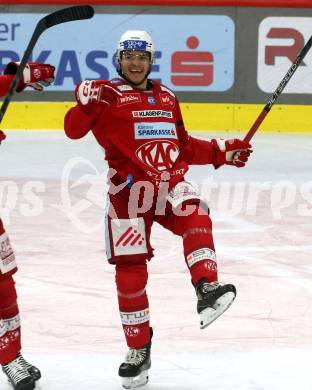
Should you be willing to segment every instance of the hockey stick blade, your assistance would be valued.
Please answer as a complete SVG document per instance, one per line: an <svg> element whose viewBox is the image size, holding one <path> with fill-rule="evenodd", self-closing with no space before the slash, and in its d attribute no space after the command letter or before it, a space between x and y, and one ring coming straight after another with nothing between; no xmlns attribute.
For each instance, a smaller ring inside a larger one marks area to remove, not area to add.
<svg viewBox="0 0 312 390"><path fill-rule="evenodd" d="M5 114L9 104L15 92L18 83L20 79L27 62L34 47L42 33L47 29L56 25L63 23L80 20L92 18L94 14L94 8L88 5L83 5L81 6L76 6L70 7L56 11L48 15L43 18L38 22L22 58L16 73L13 79L0 109L0 123L1 123Z"/></svg>
<svg viewBox="0 0 312 390"><path fill-rule="evenodd" d="M42 19L39 23L41 22L45 25L45 29L49 28L58 24L64 23L72 21L82 20L92 18L94 14L94 8L88 5L82 6L75 6L59 10L53 13L48 15Z"/></svg>

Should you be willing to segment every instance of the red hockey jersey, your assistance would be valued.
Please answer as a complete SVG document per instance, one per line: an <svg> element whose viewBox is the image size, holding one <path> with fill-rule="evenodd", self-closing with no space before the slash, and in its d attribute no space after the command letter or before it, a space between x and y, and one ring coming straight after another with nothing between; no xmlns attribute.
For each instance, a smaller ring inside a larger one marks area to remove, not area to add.
<svg viewBox="0 0 312 390"><path fill-rule="evenodd" d="M0 97L5 96L7 93L11 83L14 76L12 75L0 75ZM0 144L6 137L2 130L0 130ZM1 219L0 221L1 223Z"/></svg>
<svg viewBox="0 0 312 390"><path fill-rule="evenodd" d="M78 104L67 112L65 119L65 131L68 137L75 139L83 137L91 129L98 142L105 150L105 156L110 167L115 169L120 179L124 181L130 174L134 181L143 180L148 180L157 185L162 181L170 181L170 187L182 180L188 169L188 164L205 164L214 163L216 158L216 152L211 142L194 138L188 135L184 126L178 101L173 92L158 82L149 80L147 90L136 90L123 79L114 79L109 82L109 85L122 93L110 105L95 103L90 103L85 106Z"/></svg>
<svg viewBox="0 0 312 390"><path fill-rule="evenodd" d="M0 97L4 96L7 93L11 83L14 76L15 75L0 75Z"/></svg>

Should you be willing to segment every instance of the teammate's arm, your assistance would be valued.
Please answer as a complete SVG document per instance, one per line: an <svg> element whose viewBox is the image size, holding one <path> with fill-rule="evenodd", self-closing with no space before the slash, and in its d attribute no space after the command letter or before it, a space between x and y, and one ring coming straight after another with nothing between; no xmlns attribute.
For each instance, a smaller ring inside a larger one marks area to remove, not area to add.
<svg viewBox="0 0 312 390"><path fill-rule="evenodd" d="M54 80L54 72L55 68L51 65L47 64L36 63L32 62L33 63L27 63L23 72L19 83L16 90L17 92L21 92L27 87L31 87L37 91L41 91L47 86L51 84ZM5 96L9 89L12 81L17 71L19 64L16 62L10 62L6 67L3 75L0 75L0 97ZM0 144L6 137L4 133L0 129Z"/></svg>
<svg viewBox="0 0 312 390"><path fill-rule="evenodd" d="M30 87L37 91L42 91L45 87L50 85L54 81L55 75L54 76L55 67L49 64L45 64L33 62L28 62L25 67L23 71L22 76L16 88L16 92L22 92L26 87ZM1 96L6 94L10 86L12 80L17 72L19 66L19 62L11 62L4 68L4 74L1 80L1 89L2 93Z"/></svg>

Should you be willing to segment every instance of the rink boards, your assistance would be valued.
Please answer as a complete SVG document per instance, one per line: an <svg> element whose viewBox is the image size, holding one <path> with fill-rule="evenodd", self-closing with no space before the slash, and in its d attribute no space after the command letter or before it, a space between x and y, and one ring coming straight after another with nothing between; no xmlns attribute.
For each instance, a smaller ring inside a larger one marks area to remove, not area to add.
<svg viewBox="0 0 312 390"><path fill-rule="evenodd" d="M187 130L238 131L247 131L255 121L264 106L260 104L187 103L181 103L182 112ZM63 129L64 117L68 109L75 104L72 102L12 102L2 123L2 128L15 130L25 129L30 130L37 129ZM278 132L312 132L312 122L311 107L306 105L280 105L276 104L271 111L261 126L261 131Z"/></svg>
<svg viewBox="0 0 312 390"><path fill-rule="evenodd" d="M247 131L256 119L267 101L284 77L300 50L312 34L312 9L309 2L295 1L296 7L286 8L289 4L276 0L276 5L284 8L265 7L267 0L252 2L259 7L248 7L250 2L207 1L208 6L184 6L177 0L175 7L148 6L98 6L93 20L65 24L43 34L34 50L33 59L51 63L56 67L55 82L41 94L27 90L15 96L3 123L3 129L63 129L64 114L73 103L76 84L85 79L110 79L116 76L115 60L116 42L126 29L148 29L152 33L156 48L155 61L152 67L150 77L159 81L175 92L182 105L184 120L189 130L231 131L236 130ZM286 86L278 101L261 126L263 131L312 132L312 51L310 49L301 65ZM19 60L35 24L42 16L55 10L55 5L41 4L35 5L1 5L0 58L0 73L9 60ZM76 34L81 29L92 31L92 45L88 34Z"/></svg>

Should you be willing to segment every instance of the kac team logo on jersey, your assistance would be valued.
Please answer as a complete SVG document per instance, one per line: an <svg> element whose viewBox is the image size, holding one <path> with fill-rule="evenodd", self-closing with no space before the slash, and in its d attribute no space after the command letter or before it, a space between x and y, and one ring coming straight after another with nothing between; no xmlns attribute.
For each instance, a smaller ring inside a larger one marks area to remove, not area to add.
<svg viewBox="0 0 312 390"><path fill-rule="evenodd" d="M153 140L142 145L138 148L136 152L137 158L147 166L156 170L160 172L165 171L171 170L175 162L179 155L179 150L178 146L174 143L170 141Z"/></svg>

